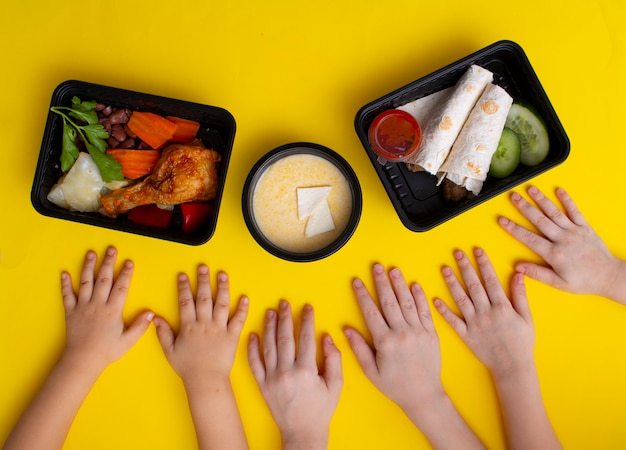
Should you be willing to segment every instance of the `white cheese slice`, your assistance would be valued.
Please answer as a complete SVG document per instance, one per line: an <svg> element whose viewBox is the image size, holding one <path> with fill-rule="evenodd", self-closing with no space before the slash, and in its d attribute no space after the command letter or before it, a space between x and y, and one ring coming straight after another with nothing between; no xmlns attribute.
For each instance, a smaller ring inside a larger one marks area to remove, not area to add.
<svg viewBox="0 0 626 450"><path fill-rule="evenodd" d="M311 237L334 230L335 226L329 206L325 198L310 215L306 224L305 231L305 237Z"/></svg>
<svg viewBox="0 0 626 450"><path fill-rule="evenodd" d="M297 187L297 202L298 216L299 220L303 220L310 216L322 203L326 203L326 199L332 188L331 186L317 186L313 187Z"/></svg>

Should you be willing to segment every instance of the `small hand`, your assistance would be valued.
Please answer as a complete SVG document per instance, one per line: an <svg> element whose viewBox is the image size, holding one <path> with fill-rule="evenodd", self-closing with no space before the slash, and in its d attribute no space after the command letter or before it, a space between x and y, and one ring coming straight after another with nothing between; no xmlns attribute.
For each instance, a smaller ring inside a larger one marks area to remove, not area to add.
<svg viewBox="0 0 626 450"><path fill-rule="evenodd" d="M80 286L77 294L73 289L71 275L64 271L61 276L62 294L65 311L67 340L64 355L100 371L110 364L123 356L139 339L146 332L154 313L144 312L132 322L130 326L126 327L122 317L122 312L128 293L134 267L131 261L125 261L117 278L114 275L117 252L115 248L108 247L100 269L96 272L97 254L90 250L86 256L80 277Z"/></svg>
<svg viewBox="0 0 626 450"><path fill-rule="evenodd" d="M326 448L330 422L338 403L343 382L341 355L329 335L323 336L322 349L324 356L324 368L319 370L316 361L316 350L314 318L314 311L310 305L306 305L303 310L301 327L296 348L291 308L288 302L281 301L278 313L272 309L267 312L262 347L262 360L259 339L256 334L251 334L248 347L248 356L251 369L262 394L281 433L284 448L296 448L310 444L317 448Z"/></svg>
<svg viewBox="0 0 626 450"><path fill-rule="evenodd" d="M434 304L445 319L483 364L487 366L496 378L527 367L534 367L534 327L526 295L523 275L518 273L513 278L511 285L512 299L508 299L486 254L480 248L474 251L479 270L480 278L464 252L458 251L454 252L467 292L463 287L450 267L443 267L442 272L446 283L462 315L458 317L441 299L436 299Z"/></svg>
<svg viewBox="0 0 626 450"><path fill-rule="evenodd" d="M379 390L407 412L417 404L425 405L446 395L441 380L441 358L439 342L425 294L420 285L416 283L408 287L399 268L390 269L388 277L383 266L375 263L372 270L381 309L379 309L361 280L356 278L353 282L353 289L373 340L373 348L368 344L363 336L355 329L347 328L345 333L356 356L365 374ZM428 408L423 406L420 410L427 413Z"/></svg>
<svg viewBox="0 0 626 450"><path fill-rule="evenodd" d="M230 297L228 276L223 271L217 274L217 289L215 299L213 297L209 269L206 265L200 265L197 272L198 282L197 293L195 302L188 276L184 274L179 275L178 282L180 321L180 331L176 334L168 322L160 316L154 319L159 340L167 359L183 381L209 379L213 376L224 378L228 378L233 365L240 334L247 316L249 302L247 297L242 297L234 314L229 320Z"/></svg>
<svg viewBox="0 0 626 450"><path fill-rule="evenodd" d="M602 295L619 301L617 297L621 297L626 303L626 293L620 285L626 271L625 263L614 257L605 244L587 222L569 195L562 188L556 189L556 194L565 210L565 214L536 187L529 187L528 193L538 206L538 209L515 192L510 199L520 212L540 233L535 233L519 225L507 218L501 217L498 222L506 231L545 260L547 266L527 262L517 263L516 270L528 276L561 290L573 293Z"/></svg>

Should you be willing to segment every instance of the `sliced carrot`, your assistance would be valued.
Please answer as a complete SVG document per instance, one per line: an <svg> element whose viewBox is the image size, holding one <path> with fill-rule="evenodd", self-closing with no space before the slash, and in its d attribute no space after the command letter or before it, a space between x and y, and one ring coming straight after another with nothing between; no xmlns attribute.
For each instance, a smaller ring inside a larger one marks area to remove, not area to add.
<svg viewBox="0 0 626 450"><path fill-rule="evenodd" d="M160 157L160 150L145 150L123 149L108 149L107 153L117 160L122 166L122 174L129 179L136 179L150 174L153 170Z"/></svg>
<svg viewBox="0 0 626 450"><path fill-rule="evenodd" d="M200 123L196 121L191 120L177 117L173 116L166 116L166 119L176 124L177 128L173 136L170 140L170 142L179 143L187 143L193 141L196 137L198 131L200 127Z"/></svg>
<svg viewBox="0 0 626 450"><path fill-rule="evenodd" d="M175 133L177 128L176 124L159 115L149 112L134 111L131 116L127 124L129 129L137 135L144 142L154 149L159 149L169 141Z"/></svg>

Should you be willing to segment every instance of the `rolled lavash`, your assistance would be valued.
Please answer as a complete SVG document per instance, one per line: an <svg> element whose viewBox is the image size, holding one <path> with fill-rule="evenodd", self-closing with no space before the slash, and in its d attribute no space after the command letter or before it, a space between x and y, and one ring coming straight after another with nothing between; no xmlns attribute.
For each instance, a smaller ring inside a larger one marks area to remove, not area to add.
<svg viewBox="0 0 626 450"><path fill-rule="evenodd" d="M461 77L446 100L442 102L439 108L432 111L429 118L422 128L422 140L415 157L406 161L407 168L413 172L424 170L432 174L436 175L447 157L460 131L481 94L493 78L493 73L477 65L471 65Z"/></svg>
<svg viewBox="0 0 626 450"><path fill-rule="evenodd" d="M456 139L447 159L440 168L438 175L440 184L446 178L476 195L480 193L488 173L491 159L497 148L513 99L503 88L490 83L481 95Z"/></svg>

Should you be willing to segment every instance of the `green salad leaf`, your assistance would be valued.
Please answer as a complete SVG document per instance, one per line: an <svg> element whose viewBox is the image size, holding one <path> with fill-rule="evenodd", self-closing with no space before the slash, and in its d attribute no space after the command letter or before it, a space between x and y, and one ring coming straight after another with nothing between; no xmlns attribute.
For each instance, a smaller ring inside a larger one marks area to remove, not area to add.
<svg viewBox="0 0 626 450"><path fill-rule="evenodd" d="M72 107L52 107L51 111L63 117L63 132L61 162L61 168L64 173L71 168L79 155L79 149L76 142L78 137L83 141L86 149L99 169L103 181L107 182L125 179L121 171L122 167L120 163L111 156L106 154L108 133L103 125L99 123L96 109L96 101L82 101L75 95L72 99Z"/></svg>

